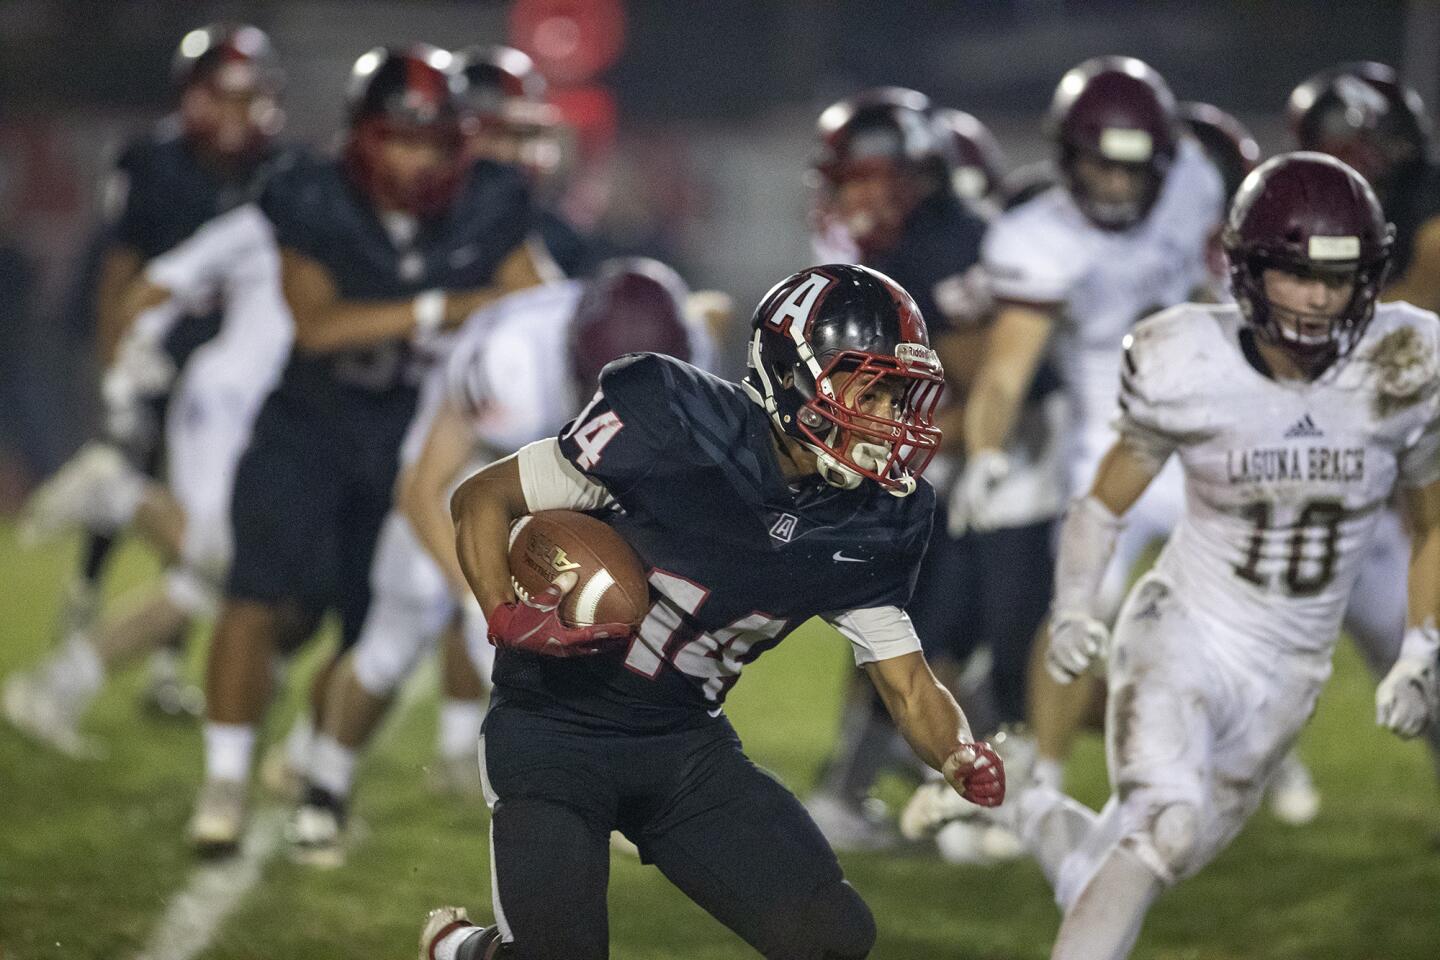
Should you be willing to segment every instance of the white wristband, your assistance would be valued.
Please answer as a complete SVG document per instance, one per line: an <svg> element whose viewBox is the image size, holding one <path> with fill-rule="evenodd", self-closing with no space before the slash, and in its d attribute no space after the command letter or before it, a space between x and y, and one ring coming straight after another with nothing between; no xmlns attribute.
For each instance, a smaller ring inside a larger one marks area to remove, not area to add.
<svg viewBox="0 0 1440 960"><path fill-rule="evenodd" d="M432 290L421 291L414 299L412 308L415 322L415 327L412 339L417 343L422 344L431 340L444 322L447 303L447 297L443 290Z"/></svg>
<svg viewBox="0 0 1440 960"><path fill-rule="evenodd" d="M1433 663L1440 654L1440 631L1437 631L1433 618L1427 618L1425 624L1408 628L1404 637L1398 659L1411 659Z"/></svg>

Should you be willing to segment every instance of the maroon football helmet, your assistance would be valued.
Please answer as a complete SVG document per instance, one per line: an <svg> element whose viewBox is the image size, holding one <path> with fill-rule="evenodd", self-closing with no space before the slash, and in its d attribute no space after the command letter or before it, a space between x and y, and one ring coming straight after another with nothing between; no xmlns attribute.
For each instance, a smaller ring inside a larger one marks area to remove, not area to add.
<svg viewBox="0 0 1440 960"><path fill-rule="evenodd" d="M924 319L909 292L880 272L858 265L833 264L808 268L782 280L765 295L754 313L745 389L768 412L776 428L814 451L823 480L834 486L851 490L868 478L898 497L915 491L917 479L938 448L942 436L933 418L944 384L943 368L930 345ZM853 400L882 379L902 386L902 402L896 416L886 417L862 411Z"/></svg>
<svg viewBox="0 0 1440 960"><path fill-rule="evenodd" d="M571 370L585 397L595 390L603 366L631 352L657 352L688 361L692 358L689 329L684 316L689 292L683 280L671 267L650 258L615 258L601 263L580 298L571 326Z"/></svg>
<svg viewBox="0 0 1440 960"><path fill-rule="evenodd" d="M212 24L191 31L183 37L172 60L171 76L180 92L180 120L186 137L212 158L240 162L259 155L283 126L284 116L276 101L284 82L283 72L268 35L252 25Z"/></svg>
<svg viewBox="0 0 1440 960"><path fill-rule="evenodd" d="M1342 356L1354 347L1371 319L1389 259L1395 228L1386 222L1374 192L1356 171L1332 156L1314 151L1282 154L1263 163L1245 179L1231 207L1222 240L1230 263L1231 291L1257 337L1282 347L1311 364ZM1279 323L1264 292L1263 273L1268 267L1304 276L1353 278L1354 292L1346 307L1331 320L1324 336L1303 336Z"/></svg>
<svg viewBox="0 0 1440 960"><path fill-rule="evenodd" d="M1056 88L1048 118L1051 135L1058 145L1060 170L1078 207L1090 220L1103 229L1125 230L1142 220L1156 200L1176 152L1181 134L1177 119L1175 100L1164 79L1150 66L1132 57L1106 56L1088 59L1065 74ZM1093 195L1076 174L1076 162L1082 157L1104 164L1117 165L1142 172L1145 186L1137 197L1123 201L1105 200Z"/></svg>
<svg viewBox="0 0 1440 960"><path fill-rule="evenodd" d="M1250 131L1234 116L1211 104L1199 102L1181 102L1176 109L1181 121L1196 138L1208 157L1221 173L1227 197L1233 197L1244 179L1260 162L1260 148Z"/></svg>
<svg viewBox="0 0 1440 960"><path fill-rule="evenodd" d="M957 109L944 108L934 111L934 119L939 129L950 137L954 164L950 173L951 183L958 197L972 204L990 203L997 208L1004 206L1003 185L1008 164L999 143L989 129L973 115Z"/></svg>
<svg viewBox="0 0 1440 960"><path fill-rule="evenodd" d="M451 54L423 43L405 49L377 47L360 56L354 65L347 94L350 129L346 149L346 166L355 182L380 205L426 217L441 214L449 204L460 183L463 164L459 99L466 81L454 68ZM384 157L385 142L391 138L433 144L439 159L403 171L390 166Z"/></svg>
<svg viewBox="0 0 1440 960"><path fill-rule="evenodd" d="M1353 167L1383 195L1405 169L1425 161L1431 138L1431 124L1419 93L1401 81L1394 68L1375 62L1354 62L1339 65L1311 76L1292 91L1287 106L1287 119L1298 148L1332 154Z"/></svg>

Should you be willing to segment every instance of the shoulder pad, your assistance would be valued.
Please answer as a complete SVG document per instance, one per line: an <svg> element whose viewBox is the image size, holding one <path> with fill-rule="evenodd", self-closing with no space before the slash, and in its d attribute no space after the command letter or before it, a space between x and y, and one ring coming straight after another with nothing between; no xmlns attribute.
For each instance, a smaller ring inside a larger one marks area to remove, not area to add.
<svg viewBox="0 0 1440 960"><path fill-rule="evenodd" d="M1054 188L999 216L987 231L982 247L982 259L997 298L1039 303L1063 303L1088 266L1087 258L1079 254L1072 225L1064 214L1061 194Z"/></svg>

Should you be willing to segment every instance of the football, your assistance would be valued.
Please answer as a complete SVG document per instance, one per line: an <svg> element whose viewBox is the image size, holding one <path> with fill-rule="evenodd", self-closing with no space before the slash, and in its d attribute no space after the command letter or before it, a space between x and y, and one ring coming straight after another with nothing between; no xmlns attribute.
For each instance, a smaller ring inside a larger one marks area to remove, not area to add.
<svg viewBox="0 0 1440 960"><path fill-rule="evenodd" d="M599 623L623 623L637 628L649 609L649 589L643 563L623 538L604 522L577 511L549 510L522 517L512 526L509 544L509 560L513 588L522 600L536 595L563 573L573 573L578 579L561 604L560 619L571 626L589 626Z"/></svg>

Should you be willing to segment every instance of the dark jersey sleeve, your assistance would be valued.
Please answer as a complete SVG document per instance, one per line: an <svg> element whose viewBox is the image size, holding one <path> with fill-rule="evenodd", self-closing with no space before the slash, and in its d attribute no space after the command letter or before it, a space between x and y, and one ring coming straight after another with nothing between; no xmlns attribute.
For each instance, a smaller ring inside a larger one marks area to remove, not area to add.
<svg viewBox="0 0 1440 960"><path fill-rule="evenodd" d="M638 354L619 359L604 367L596 396L560 434L561 453L582 472L604 486L622 502L626 493L653 474L665 471L674 461L679 423L670 401L671 384L664 363L653 354Z"/></svg>
<svg viewBox="0 0 1440 960"><path fill-rule="evenodd" d="M155 198L146 142L140 141L130 145L117 160L112 177L112 189L122 197L109 235L113 241L135 248L148 258L159 244L158 206Z"/></svg>

